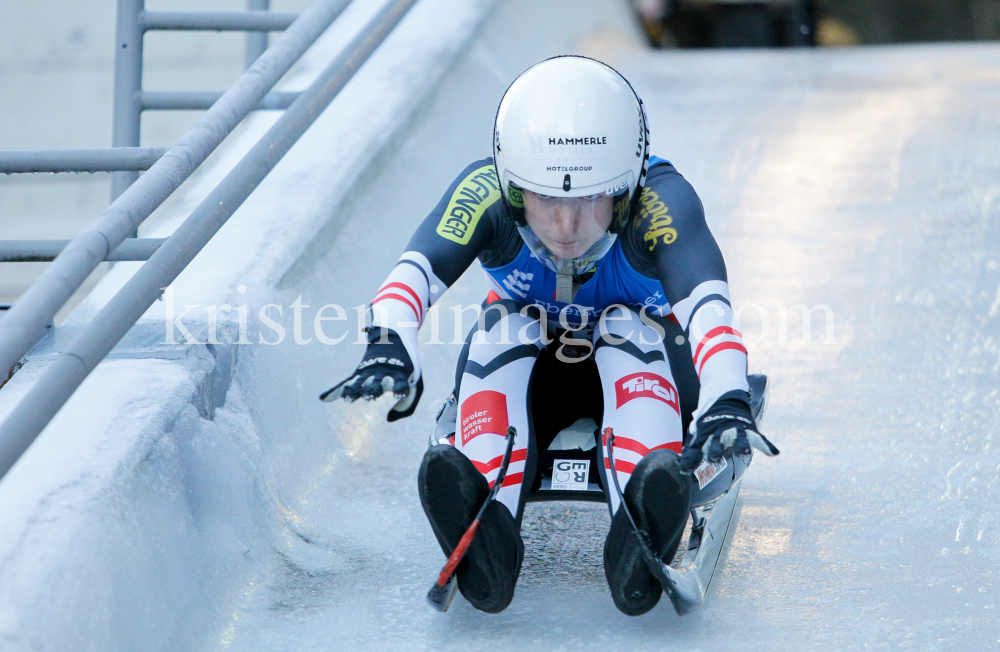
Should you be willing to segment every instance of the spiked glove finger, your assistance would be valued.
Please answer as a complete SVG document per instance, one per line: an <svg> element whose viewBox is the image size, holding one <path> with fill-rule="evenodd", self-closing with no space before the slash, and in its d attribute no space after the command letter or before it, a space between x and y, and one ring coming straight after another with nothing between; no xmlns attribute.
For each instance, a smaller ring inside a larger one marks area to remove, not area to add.
<svg viewBox="0 0 1000 652"><path fill-rule="evenodd" d="M362 361L350 376L319 396L323 402L331 402L339 398L351 403L360 398L374 400L391 391L397 402L389 412L388 420L393 421L411 415L415 409L423 390L422 378L415 371L415 367L399 335L390 329L372 328L368 334L368 345Z"/></svg>
<svg viewBox="0 0 1000 652"><path fill-rule="evenodd" d="M697 421L694 438L683 448L680 465L685 472L693 472L705 458L712 463L720 461L727 450L732 449L735 454L742 455L750 454L752 449L756 449L769 456L776 456L780 452L757 428L745 392L734 391L726 393L715 402Z"/></svg>

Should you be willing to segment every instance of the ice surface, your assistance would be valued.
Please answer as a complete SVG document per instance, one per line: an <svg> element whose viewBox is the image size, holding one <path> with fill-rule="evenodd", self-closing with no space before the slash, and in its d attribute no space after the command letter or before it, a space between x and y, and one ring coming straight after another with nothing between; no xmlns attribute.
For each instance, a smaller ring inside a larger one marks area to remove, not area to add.
<svg viewBox="0 0 1000 652"><path fill-rule="evenodd" d="M328 415L338 446L326 470L296 495L296 527L310 542L274 558L272 568L252 581L217 647L242 650L373 649L705 650L996 649L1000 644L998 601L1000 465L1000 411L1000 46L934 46L825 51L641 53L621 66L649 106L654 152L672 160L699 191L728 261L733 292L750 346L751 370L768 373L773 383L766 431L783 451L779 459L758 459L745 477L738 528L703 609L680 619L665 601L645 617L628 618L616 612L604 584L600 548L609 518L601 505L540 504L529 507L525 525L527 560L512 607L496 617L475 612L460 598L444 616L425 607L423 595L443 560L420 510L414 478L436 401L447 392L456 347L425 346L428 392L416 416L393 426L380 420L388 405L333 406ZM363 232L351 230L337 239L330 254L315 266L366 267L348 252ZM831 309L830 333L822 308L811 313L811 340L804 340L799 313L790 310L782 333L782 311L795 304ZM450 301L475 299L477 280L469 275ZM335 375L298 381L315 389ZM430 137L419 129L412 142Z"/></svg>

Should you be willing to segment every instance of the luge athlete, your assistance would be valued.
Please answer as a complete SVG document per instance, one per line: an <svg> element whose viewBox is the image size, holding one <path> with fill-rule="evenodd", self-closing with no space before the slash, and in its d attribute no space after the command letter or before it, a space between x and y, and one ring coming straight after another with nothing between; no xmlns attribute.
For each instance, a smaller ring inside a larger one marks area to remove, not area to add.
<svg viewBox="0 0 1000 652"><path fill-rule="evenodd" d="M649 134L643 104L628 82L609 66L585 57L563 56L541 62L518 77L504 95L496 115L493 156L467 166L418 230L373 300L367 351L355 372L320 398L373 399L391 391L398 400L389 415L389 421L411 415L423 390L416 334L427 311L477 257L492 284L487 307L466 342L456 370L457 426L452 439L428 449L419 470L419 494L428 519L445 555L449 555L486 497L501 460L508 424L518 431L506 480L487 510L458 573L459 589L476 608L495 614L510 605L523 558L520 524L526 498L536 480L537 456L560 430L586 415L613 432L616 472L632 513L659 556L668 561L677 549L692 502L699 500L690 475L703 461L718 462L727 448L744 455L753 447L773 456L779 451L758 432L749 405L746 351L733 325L725 265L696 192L668 161L649 155ZM604 549L605 571L616 607L628 615L644 614L658 602L663 588L650 573L610 480L610 466L602 453L605 492L612 518ZM668 348L683 345L686 360L672 365ZM683 425L692 422L686 448Z"/></svg>

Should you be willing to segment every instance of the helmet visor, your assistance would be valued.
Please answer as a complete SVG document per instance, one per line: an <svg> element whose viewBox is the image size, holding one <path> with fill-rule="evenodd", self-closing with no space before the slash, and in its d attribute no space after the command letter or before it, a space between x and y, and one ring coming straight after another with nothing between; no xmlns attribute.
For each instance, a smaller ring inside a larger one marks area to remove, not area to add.
<svg viewBox="0 0 1000 652"><path fill-rule="evenodd" d="M534 256L548 268L557 274L581 275L593 270L598 262L608 253L617 238L616 234L604 232L598 240L585 252L581 255L573 258L560 257L552 253L533 231L530 226L517 226L522 238Z"/></svg>
<svg viewBox="0 0 1000 652"><path fill-rule="evenodd" d="M561 259L571 259L583 256L598 242L611 226L614 207L614 197L603 193L580 197L562 197L546 195L524 190L523 195L525 221L535 235L554 256Z"/></svg>

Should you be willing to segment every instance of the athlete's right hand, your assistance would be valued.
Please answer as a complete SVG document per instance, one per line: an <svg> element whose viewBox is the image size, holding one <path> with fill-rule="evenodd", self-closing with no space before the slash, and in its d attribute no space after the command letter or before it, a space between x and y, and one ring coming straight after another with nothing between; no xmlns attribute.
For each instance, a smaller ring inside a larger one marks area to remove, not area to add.
<svg viewBox="0 0 1000 652"><path fill-rule="evenodd" d="M389 415L389 421L411 415L422 392L422 380L415 371L415 367L400 336L391 329L387 329L384 338L380 328L372 328L368 334L368 345L363 359L352 375L318 397L325 402L331 402L339 398L352 402L360 398L375 400L387 392L392 392L397 401Z"/></svg>

